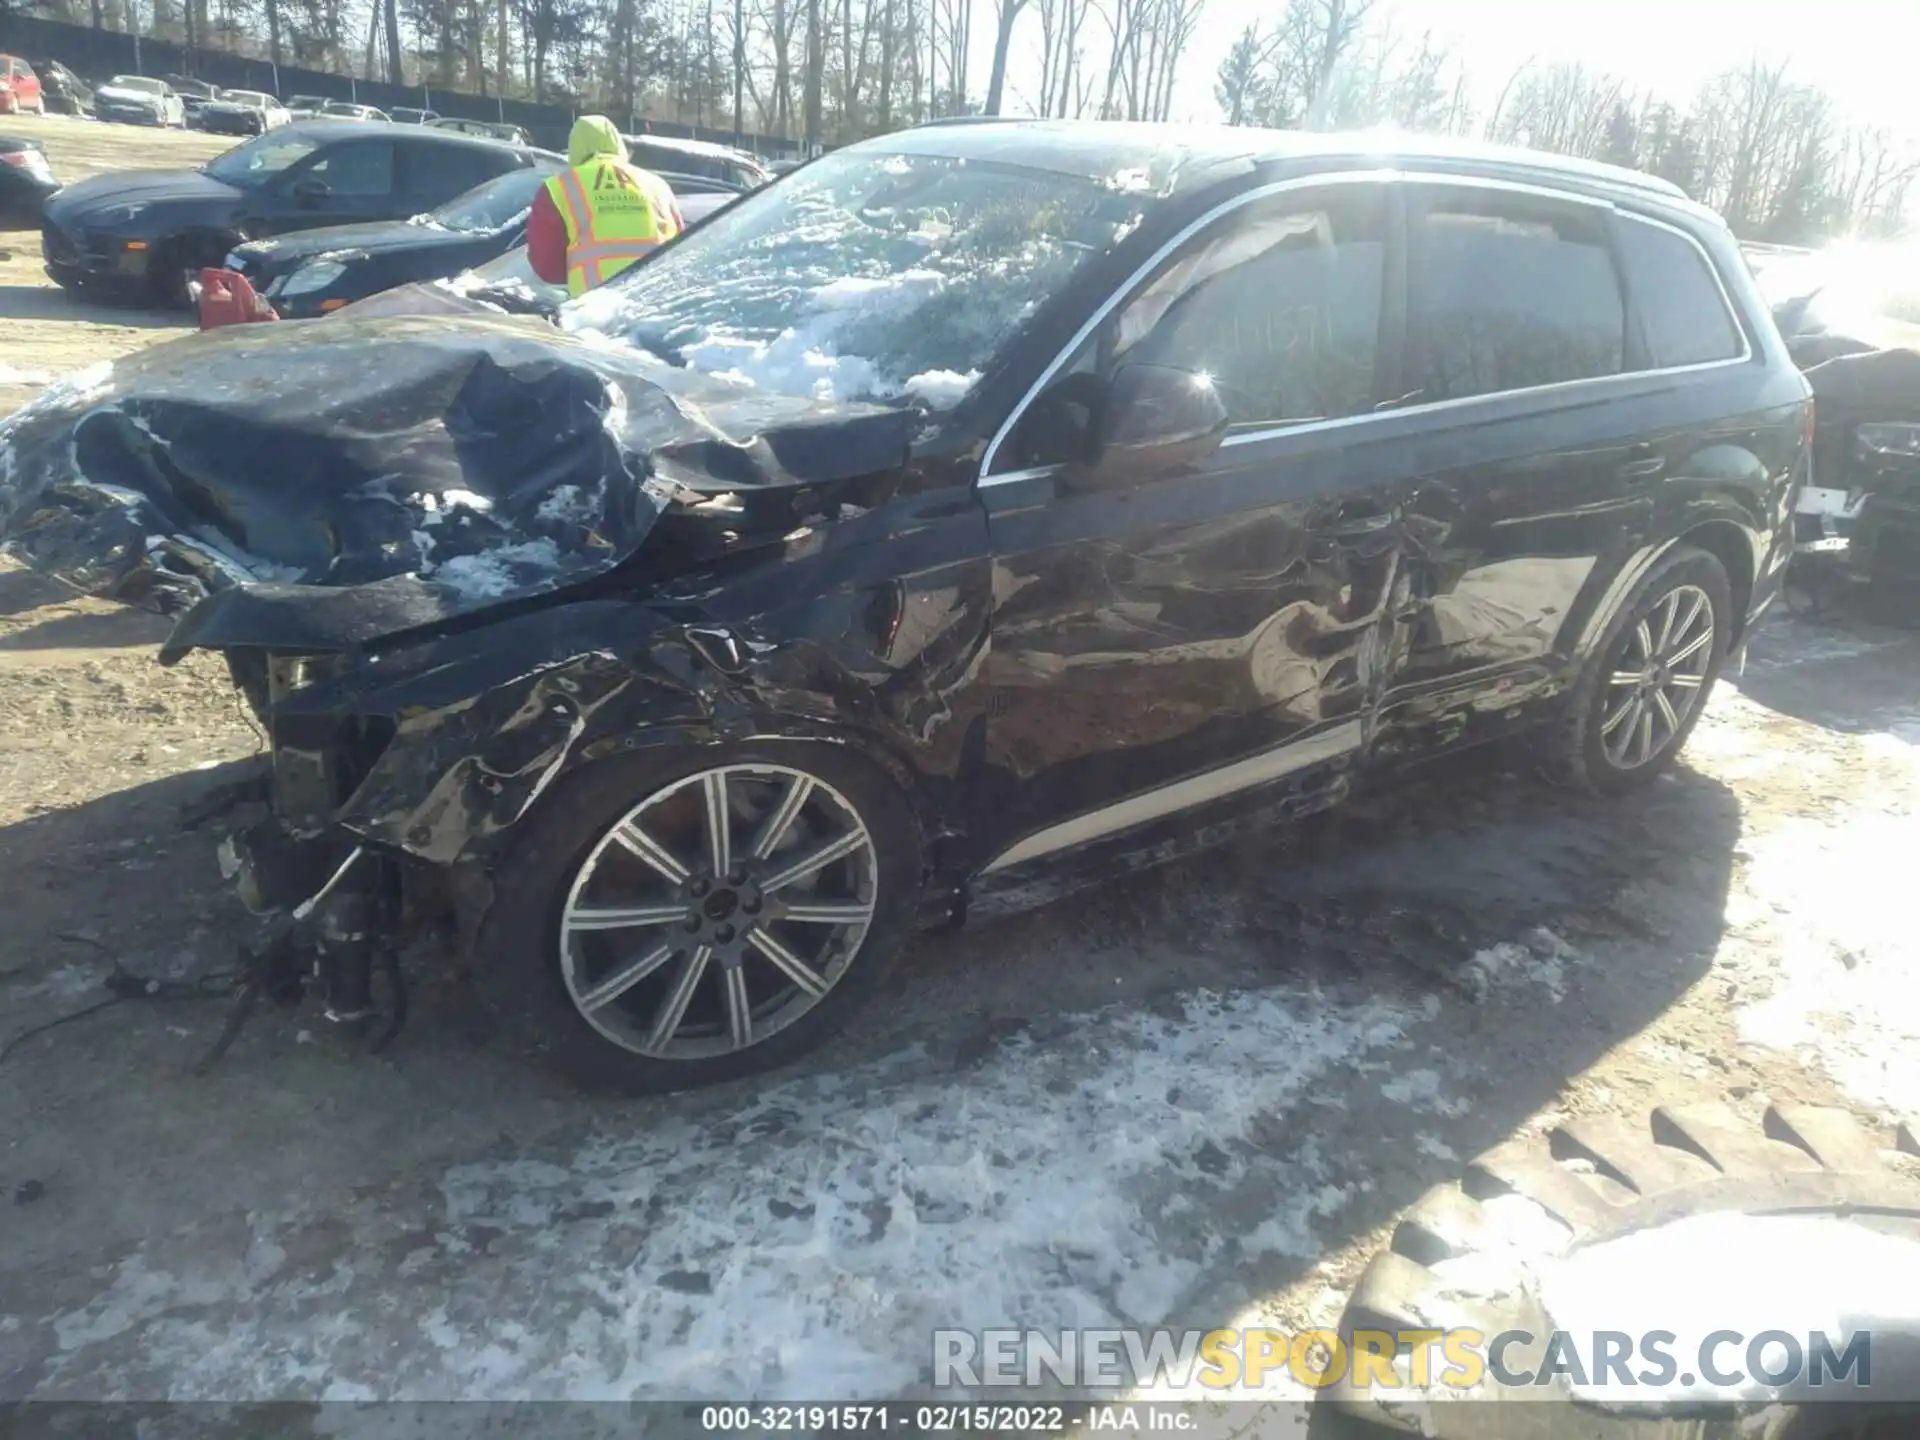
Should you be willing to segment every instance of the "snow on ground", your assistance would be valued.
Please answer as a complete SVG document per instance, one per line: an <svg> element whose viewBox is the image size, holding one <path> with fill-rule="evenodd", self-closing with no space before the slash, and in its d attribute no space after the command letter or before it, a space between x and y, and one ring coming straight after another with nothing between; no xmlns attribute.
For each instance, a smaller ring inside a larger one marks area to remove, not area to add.
<svg viewBox="0 0 1920 1440"><path fill-rule="evenodd" d="M1818 1065L1861 1108L1885 1115L1920 1113L1920 969L1913 964L1913 858L1920 849L1920 717L1897 706L1870 710L1849 722L1843 766L1850 780L1877 776L1838 816L1826 811L1790 818L1742 844L1743 873L1729 900L1727 959L1740 1002L1735 1014L1742 1039ZM1721 695L1695 739L1720 772L1750 776L1773 772L1837 786L1818 757L1766 739L1750 722L1761 709L1748 695ZM1771 629L1766 650L1749 668L1753 684L1797 667L1857 661L1894 644L1886 637L1800 624Z"/></svg>
<svg viewBox="0 0 1920 1440"><path fill-rule="evenodd" d="M1860 1104L1890 1114L1920 1111L1920 968L1914 962L1913 870L1920 825L1903 796L1883 811L1864 810L1844 828L1793 822L1753 846L1747 887L1767 905L1758 923L1773 974L1770 994L1740 1010L1740 1031L1745 1040L1813 1058Z"/></svg>
<svg viewBox="0 0 1920 1440"><path fill-rule="evenodd" d="M958 1087L948 1077L892 1079L897 1063L775 1086L730 1116L593 1140L559 1162L524 1157L452 1167L439 1179L445 1217L432 1233L400 1234L384 1211L365 1203L329 1220L356 1233L354 1246L316 1277L280 1265L316 1215L252 1216L250 1234L218 1263L170 1267L164 1251L135 1253L88 1305L50 1318L55 1345L42 1393L192 1398L297 1392L425 1398L883 1397L922 1382L934 1327L1152 1326L1169 1318L1226 1236L1173 1222L1233 1185L1271 1189L1276 1219L1245 1242L1306 1254L1318 1248L1312 1221L1351 1197L1326 1184L1315 1149L1272 1155L1244 1143L1261 1118L1294 1107L1354 1059L1396 1043L1419 1012L1375 1001L1341 1006L1301 990L1188 997L1170 1014L1109 1011L1084 1017L1051 1039L1006 1045ZM399 1361L349 1317L376 1312L431 1342Z"/></svg>

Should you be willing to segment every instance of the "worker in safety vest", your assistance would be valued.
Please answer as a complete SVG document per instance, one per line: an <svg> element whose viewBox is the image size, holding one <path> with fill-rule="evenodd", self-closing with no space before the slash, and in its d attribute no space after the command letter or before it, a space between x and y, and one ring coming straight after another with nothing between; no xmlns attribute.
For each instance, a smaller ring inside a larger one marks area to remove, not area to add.
<svg viewBox="0 0 1920 1440"><path fill-rule="evenodd" d="M550 179L534 200L528 223L528 261L539 278L555 285L564 282L573 298L606 282L684 228L672 190L660 176L629 163L624 140L607 117L592 115L576 119L569 139L569 169Z"/></svg>

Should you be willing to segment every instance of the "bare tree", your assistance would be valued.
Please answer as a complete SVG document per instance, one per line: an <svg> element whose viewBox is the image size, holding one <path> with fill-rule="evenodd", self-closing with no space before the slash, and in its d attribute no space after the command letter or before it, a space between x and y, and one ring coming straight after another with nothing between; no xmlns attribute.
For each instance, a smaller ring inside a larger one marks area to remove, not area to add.
<svg viewBox="0 0 1920 1440"><path fill-rule="evenodd" d="M1001 111L1009 49L1015 23L1028 0L996 0L996 33L984 113L990 115L999 115Z"/></svg>

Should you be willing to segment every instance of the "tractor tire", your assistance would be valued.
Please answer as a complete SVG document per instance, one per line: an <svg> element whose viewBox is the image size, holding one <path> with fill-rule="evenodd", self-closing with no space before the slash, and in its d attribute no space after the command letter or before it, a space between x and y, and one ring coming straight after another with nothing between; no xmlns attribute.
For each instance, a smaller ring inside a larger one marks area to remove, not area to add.
<svg viewBox="0 0 1920 1440"><path fill-rule="evenodd" d="M1638 1124L1609 1117L1571 1120L1538 1137L1508 1141L1470 1163L1462 1179L1435 1187L1410 1208L1350 1296L1337 1329L1351 1354L1356 1332L1469 1327L1489 1338L1512 1329L1537 1338L1512 1345L1507 1374L1542 1374L1542 1347L1553 1326L1539 1293L1540 1262L1679 1220L1713 1214L1792 1215L1863 1225L1920 1245L1920 1130L1920 1124L1866 1124L1841 1109L1774 1105L1755 1123L1718 1104L1655 1110ZM1505 1385L1489 1370L1471 1399L1411 1387L1408 1358L1397 1361L1401 1387L1353 1386L1351 1373L1318 1391L1308 1431L1313 1440L1374 1440L1419 1435L1435 1440L1841 1440L1920 1435L1920 1373L1906 1373L1905 1388L1878 1363L1886 1399L1863 1404L1864 1387L1822 1403L1648 1402L1607 1409L1575 1397L1561 1374L1539 1384ZM1881 1318L1864 1328L1896 1345L1909 1364L1920 1351L1920 1296L1914 1297L1912 1324L1883 1336ZM1791 1257L1758 1255L1753 1264L1790 1270ZM1834 1320L1830 1315L1808 1315L1809 1332ZM1429 1378L1446 1368L1436 1348Z"/></svg>

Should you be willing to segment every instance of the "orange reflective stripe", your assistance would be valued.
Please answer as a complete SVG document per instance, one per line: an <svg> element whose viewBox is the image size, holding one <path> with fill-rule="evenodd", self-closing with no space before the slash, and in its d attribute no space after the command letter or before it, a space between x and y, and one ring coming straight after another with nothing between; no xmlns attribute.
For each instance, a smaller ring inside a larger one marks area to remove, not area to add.
<svg viewBox="0 0 1920 1440"><path fill-rule="evenodd" d="M565 198L569 233L568 238L570 245L591 236L591 209L577 171L568 169L559 176L562 192Z"/></svg>
<svg viewBox="0 0 1920 1440"><path fill-rule="evenodd" d="M611 240L571 247L571 254L601 259L638 258L656 248L660 241L636 239L632 240Z"/></svg>

